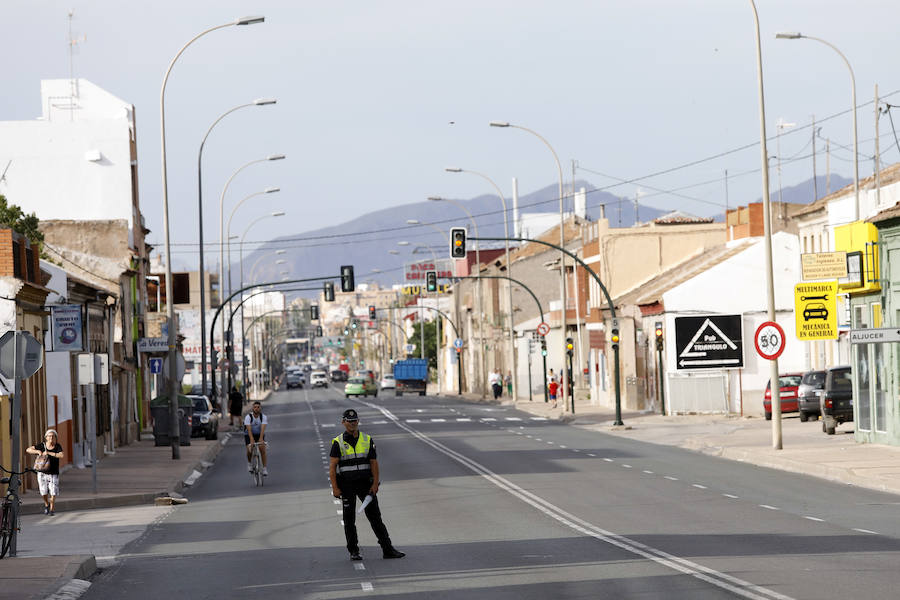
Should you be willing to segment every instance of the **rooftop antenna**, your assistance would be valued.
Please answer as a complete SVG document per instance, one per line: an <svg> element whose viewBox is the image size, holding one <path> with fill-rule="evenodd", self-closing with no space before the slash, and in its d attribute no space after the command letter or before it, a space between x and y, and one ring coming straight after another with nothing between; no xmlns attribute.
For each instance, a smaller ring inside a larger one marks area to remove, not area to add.
<svg viewBox="0 0 900 600"><path fill-rule="evenodd" d="M68 42L69 60L70 82L70 92L71 100L69 105L70 113L70 121L74 120L75 99L79 97L77 81L74 74L74 57L76 46L80 43L86 41L86 35L82 35L80 39L74 36L72 28L72 24L74 16L74 9L68 10Z"/></svg>

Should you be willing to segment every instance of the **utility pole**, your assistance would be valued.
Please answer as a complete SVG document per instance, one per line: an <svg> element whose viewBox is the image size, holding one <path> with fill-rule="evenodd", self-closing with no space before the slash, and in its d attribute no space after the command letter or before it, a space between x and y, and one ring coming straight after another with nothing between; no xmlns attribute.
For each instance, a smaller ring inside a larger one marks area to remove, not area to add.
<svg viewBox="0 0 900 600"><path fill-rule="evenodd" d="M875 154L874 158L875 162L876 205L876 207L880 207L880 156L879 133L879 116L880 118L879 102L878 85L875 83L874 90L875 124Z"/></svg>
<svg viewBox="0 0 900 600"><path fill-rule="evenodd" d="M813 174L814 196L813 201L818 200L817 181L816 156L816 134L815 117L816 116L812 115L812 158Z"/></svg>

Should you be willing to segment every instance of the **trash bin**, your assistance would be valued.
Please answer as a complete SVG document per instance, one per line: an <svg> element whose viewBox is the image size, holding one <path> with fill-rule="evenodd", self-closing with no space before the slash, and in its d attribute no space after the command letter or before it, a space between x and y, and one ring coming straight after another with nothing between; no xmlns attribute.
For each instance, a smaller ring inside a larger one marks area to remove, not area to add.
<svg viewBox="0 0 900 600"><path fill-rule="evenodd" d="M171 442L169 434L170 428L170 409L168 396L158 396L150 401L150 409L153 422L153 430L155 446L169 446ZM179 394L178 400L180 446L191 446L191 437L193 404L191 398Z"/></svg>

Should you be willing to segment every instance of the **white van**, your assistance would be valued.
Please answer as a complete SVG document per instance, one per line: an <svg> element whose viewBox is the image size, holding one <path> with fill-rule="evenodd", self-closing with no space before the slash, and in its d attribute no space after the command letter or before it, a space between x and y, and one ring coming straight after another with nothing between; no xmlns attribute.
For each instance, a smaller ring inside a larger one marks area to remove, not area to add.
<svg viewBox="0 0 900 600"><path fill-rule="evenodd" d="M327 374L323 371L313 371L310 375L310 387L314 388L319 387L328 387L328 378Z"/></svg>

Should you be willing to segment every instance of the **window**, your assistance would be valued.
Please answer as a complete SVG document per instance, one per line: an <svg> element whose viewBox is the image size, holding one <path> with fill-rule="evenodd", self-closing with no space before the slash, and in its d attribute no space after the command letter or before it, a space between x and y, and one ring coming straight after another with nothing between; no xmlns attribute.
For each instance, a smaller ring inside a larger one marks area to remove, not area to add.
<svg viewBox="0 0 900 600"><path fill-rule="evenodd" d="M172 300L175 305L182 304L190 304L190 275L187 273L174 273L172 277L173 283L173 298Z"/></svg>

